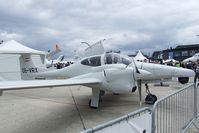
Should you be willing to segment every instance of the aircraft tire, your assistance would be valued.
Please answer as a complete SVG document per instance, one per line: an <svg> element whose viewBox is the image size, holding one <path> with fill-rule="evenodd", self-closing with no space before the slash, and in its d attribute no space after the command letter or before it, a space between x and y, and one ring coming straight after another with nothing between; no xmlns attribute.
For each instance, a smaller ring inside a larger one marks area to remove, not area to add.
<svg viewBox="0 0 199 133"><path fill-rule="evenodd" d="M178 77L178 81L182 84L185 84L189 82L189 77Z"/></svg>
<svg viewBox="0 0 199 133"><path fill-rule="evenodd" d="M148 94L145 99L145 103L148 104L154 104L157 100L157 96L152 94Z"/></svg>

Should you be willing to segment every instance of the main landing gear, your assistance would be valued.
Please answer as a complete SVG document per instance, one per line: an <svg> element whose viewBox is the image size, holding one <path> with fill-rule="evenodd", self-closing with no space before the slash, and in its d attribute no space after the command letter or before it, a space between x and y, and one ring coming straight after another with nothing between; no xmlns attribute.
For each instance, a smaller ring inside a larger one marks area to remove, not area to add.
<svg viewBox="0 0 199 133"><path fill-rule="evenodd" d="M151 94L151 92L149 90L148 84L145 84L147 96L146 95L145 102L147 104L154 104L157 100L157 99L156 95ZM141 80L138 80L137 83L138 87L139 97L140 105L142 105L142 93Z"/></svg>
<svg viewBox="0 0 199 133"><path fill-rule="evenodd" d="M103 91L97 88L93 89L95 88L92 88L92 97L89 101L89 107L95 109L97 109L99 105L99 102L103 101L102 100L102 98L100 97L104 96L105 92L106 91Z"/></svg>
<svg viewBox="0 0 199 133"><path fill-rule="evenodd" d="M152 94L151 93L149 90L148 84L145 84L147 96L146 95L145 102L147 104L154 104L157 100L157 96Z"/></svg>

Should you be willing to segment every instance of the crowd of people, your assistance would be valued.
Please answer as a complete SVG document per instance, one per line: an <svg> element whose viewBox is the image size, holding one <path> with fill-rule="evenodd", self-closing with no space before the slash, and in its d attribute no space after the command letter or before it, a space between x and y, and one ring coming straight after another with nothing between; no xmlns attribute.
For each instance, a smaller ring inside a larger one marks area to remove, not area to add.
<svg viewBox="0 0 199 133"><path fill-rule="evenodd" d="M195 70L197 63L198 62L193 62L191 61L183 63L185 62L172 62L172 61L164 64L171 66L172 66L185 68Z"/></svg>
<svg viewBox="0 0 199 133"><path fill-rule="evenodd" d="M57 69L60 69L66 67L67 67L72 64L74 63L70 61L66 62L61 63L63 62L59 62L55 64L54 63L54 67Z"/></svg>

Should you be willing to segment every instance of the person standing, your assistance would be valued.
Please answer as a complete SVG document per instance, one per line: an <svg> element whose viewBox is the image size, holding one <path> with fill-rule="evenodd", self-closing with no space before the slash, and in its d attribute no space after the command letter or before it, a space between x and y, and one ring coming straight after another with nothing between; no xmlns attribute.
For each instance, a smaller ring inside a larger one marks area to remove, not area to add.
<svg viewBox="0 0 199 133"><path fill-rule="evenodd" d="M196 82L199 77L199 59L198 59L195 65L195 73L194 82L196 85Z"/></svg>

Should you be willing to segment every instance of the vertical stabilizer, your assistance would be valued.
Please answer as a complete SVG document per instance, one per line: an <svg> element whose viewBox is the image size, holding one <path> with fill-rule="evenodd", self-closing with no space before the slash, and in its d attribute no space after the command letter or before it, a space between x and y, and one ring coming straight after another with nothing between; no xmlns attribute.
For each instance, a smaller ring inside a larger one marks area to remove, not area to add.
<svg viewBox="0 0 199 133"><path fill-rule="evenodd" d="M23 80L29 80L34 79L33 74L38 73L38 68L35 66L31 57L31 54L22 54L19 59L20 60L20 64L21 78Z"/></svg>

